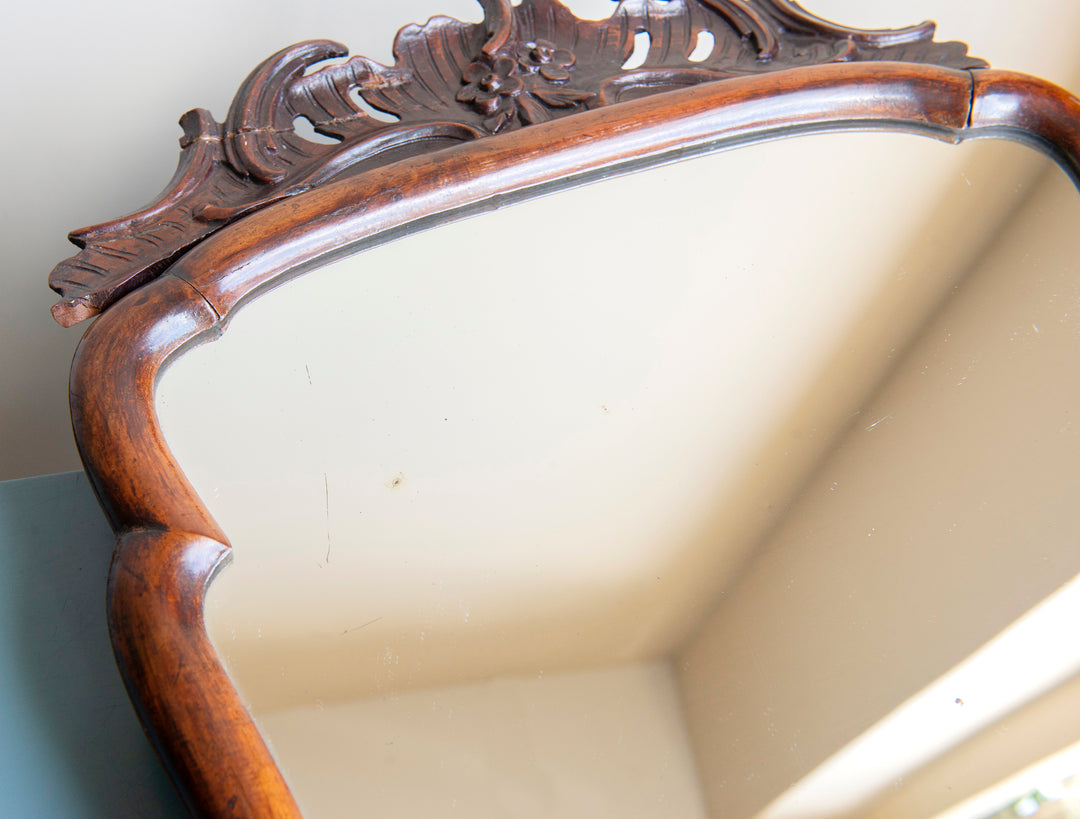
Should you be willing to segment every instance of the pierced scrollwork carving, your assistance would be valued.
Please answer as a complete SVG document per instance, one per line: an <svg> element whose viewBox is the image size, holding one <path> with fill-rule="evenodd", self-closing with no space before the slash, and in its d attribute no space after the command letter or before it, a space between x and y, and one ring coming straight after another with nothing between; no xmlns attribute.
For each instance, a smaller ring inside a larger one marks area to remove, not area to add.
<svg viewBox="0 0 1080 819"><path fill-rule="evenodd" d="M82 251L56 266L48 281L63 298L52 309L57 322L67 326L90 317L164 271L172 261L212 233L249 212L342 175L447 144L481 138L627 99L706 82L840 61L886 60L935 64L963 69L985 66L960 43L935 43L933 23L898 30L866 31L847 28L817 18L791 0L620 0L609 20L580 20L556 0L480 0L486 19L477 25L441 16L400 30L394 46L395 65L387 67L361 56L312 70L319 62L348 54L345 46L329 41L311 41L283 50L260 65L241 86L222 125L201 108L182 117L181 159L173 180L157 202L126 218L73 232L69 237ZM303 117L333 144L316 143L301 137L293 123ZM635 68L625 68L639 34L648 35L648 52ZM699 56L703 32L712 36L711 52ZM359 99L391 120L368 115Z"/></svg>

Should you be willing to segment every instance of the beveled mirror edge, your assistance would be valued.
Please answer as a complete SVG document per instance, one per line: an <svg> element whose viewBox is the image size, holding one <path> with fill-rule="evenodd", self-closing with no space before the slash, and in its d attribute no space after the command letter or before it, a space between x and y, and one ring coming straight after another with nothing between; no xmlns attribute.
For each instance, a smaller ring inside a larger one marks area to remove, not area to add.
<svg viewBox="0 0 1080 819"><path fill-rule="evenodd" d="M998 71L941 69L929 66L855 63L805 68L667 93L500 136L481 145L465 144L432 157L419 157L330 184L251 214L181 259L171 271L111 307L86 334L73 363L71 386L72 417L81 457L119 538L109 582L109 621L118 663L143 723L192 811L207 815L299 815L286 785L211 647L202 622L202 592L228 556L228 542L176 464L157 426L153 384L170 359L221 330L230 311L258 292L282 280L296 265L329 255L340 242L361 243L399 226L477 206L493 196L520 194L561 176L648 159L697 145L762 139L800 129L883 127L927 133L951 140L1000 135L1031 141L1049 150L1075 179L1080 162L1080 102L1063 90L1041 80ZM442 181L451 167L458 183L442 198L434 195L436 164ZM553 132L572 146L552 155ZM490 174L474 174L480 156Z"/></svg>

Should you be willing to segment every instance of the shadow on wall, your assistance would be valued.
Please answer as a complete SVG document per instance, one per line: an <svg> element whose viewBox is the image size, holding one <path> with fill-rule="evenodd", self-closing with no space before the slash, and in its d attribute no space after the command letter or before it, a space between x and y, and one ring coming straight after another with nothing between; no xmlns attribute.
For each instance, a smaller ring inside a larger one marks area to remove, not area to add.
<svg viewBox="0 0 1080 819"><path fill-rule="evenodd" d="M0 814L7 816L66 817L179 817L188 815L141 729L117 671L107 633L105 593L113 536L83 472L69 473L0 483L0 728Z"/></svg>

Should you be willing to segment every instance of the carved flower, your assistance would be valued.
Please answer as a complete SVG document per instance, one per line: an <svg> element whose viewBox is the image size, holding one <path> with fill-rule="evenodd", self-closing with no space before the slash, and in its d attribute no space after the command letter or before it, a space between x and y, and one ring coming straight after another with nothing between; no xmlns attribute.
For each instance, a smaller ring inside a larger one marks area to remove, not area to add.
<svg viewBox="0 0 1080 819"><path fill-rule="evenodd" d="M570 108L596 95L569 87L566 83L570 76L569 68L575 61L574 54L545 41L519 44L514 51L515 57L503 52L492 58L482 57L468 65L462 75L463 86L455 98L460 102L468 104L485 116L483 126L492 133L514 128L522 123L531 124L549 120L551 108Z"/></svg>
<svg viewBox="0 0 1080 819"><path fill-rule="evenodd" d="M538 72L547 80L551 82L566 82L570 77L570 69L575 61L575 57L570 50L557 48L554 44L545 40L521 43L516 47L517 63L527 72Z"/></svg>
<svg viewBox="0 0 1080 819"><path fill-rule="evenodd" d="M499 120L512 115L515 109L513 98L522 92L524 85L520 77L515 76L516 64L510 57L499 55L492 62L476 61L468 65L463 74L462 81L464 85L457 94L458 101L472 104L475 109L491 118Z"/></svg>

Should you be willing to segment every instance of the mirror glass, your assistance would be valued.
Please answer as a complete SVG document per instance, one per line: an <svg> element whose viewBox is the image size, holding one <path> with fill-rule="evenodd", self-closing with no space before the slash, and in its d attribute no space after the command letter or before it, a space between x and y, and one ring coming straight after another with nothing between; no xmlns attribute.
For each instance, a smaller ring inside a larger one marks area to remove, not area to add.
<svg viewBox="0 0 1080 819"><path fill-rule="evenodd" d="M566 190L429 230L329 264L283 285L238 312L222 339L187 352L162 375L158 413L170 447L234 546L234 563L211 584L206 611L210 635L307 815L804 817L936 815L1080 737L1080 726L1058 718L1052 737L1022 715L1067 693L1080 656L1064 642L1061 615L1080 565L1074 500L1080 479L1080 386L1069 376L1080 356L1080 282L1077 191L1049 161L1023 146L989 140L954 146L904 134L859 133L808 136L719 152ZM1019 741L998 742L1005 719Z"/></svg>

